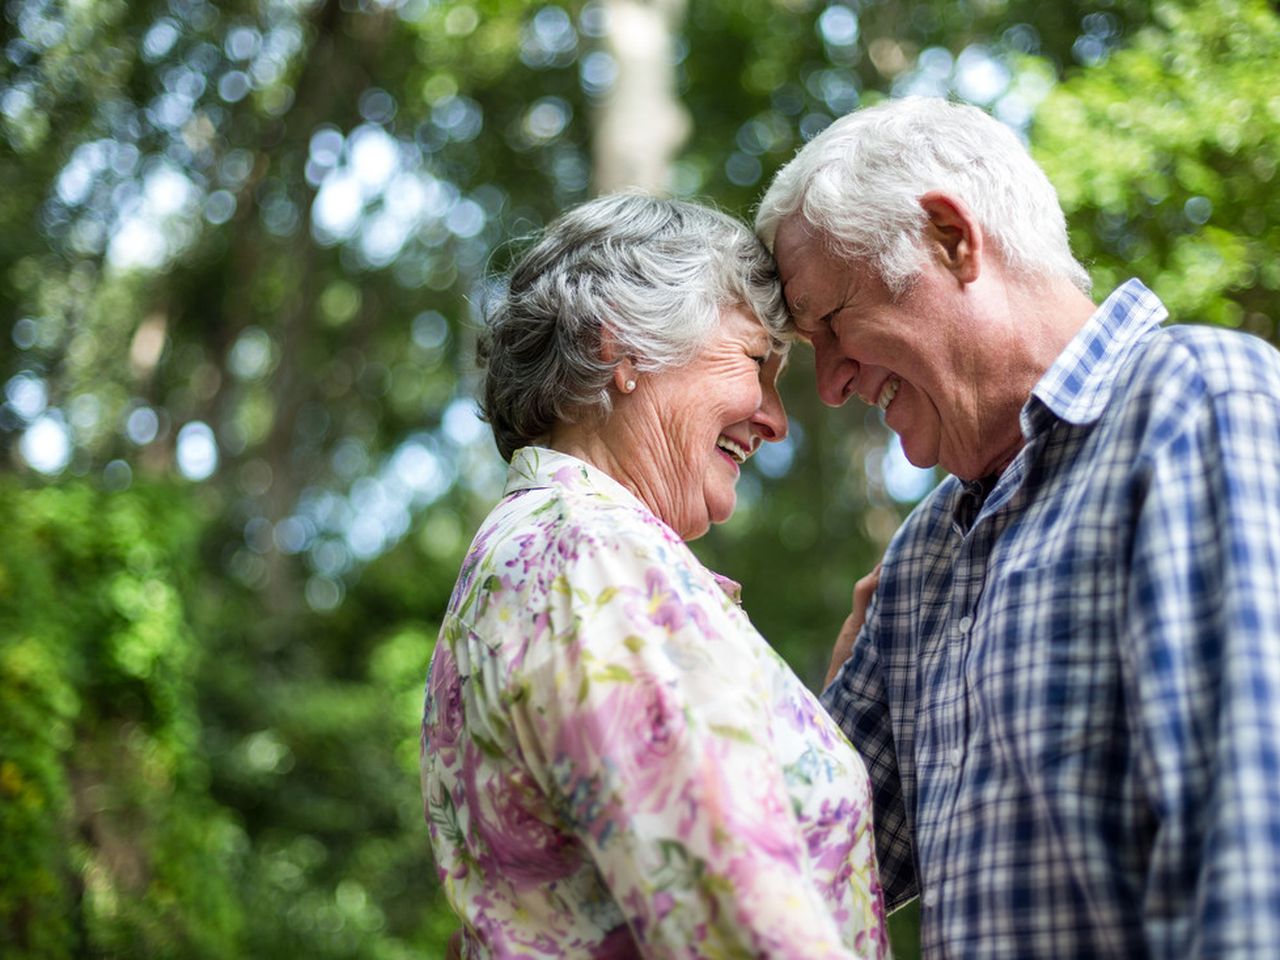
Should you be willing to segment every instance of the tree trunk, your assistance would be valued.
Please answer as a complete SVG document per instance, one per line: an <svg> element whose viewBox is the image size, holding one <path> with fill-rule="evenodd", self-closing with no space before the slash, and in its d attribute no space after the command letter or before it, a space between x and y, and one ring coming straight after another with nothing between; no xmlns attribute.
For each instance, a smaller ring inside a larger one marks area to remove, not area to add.
<svg viewBox="0 0 1280 960"><path fill-rule="evenodd" d="M684 15L685 0L605 0L607 31L604 46L617 64L616 80L597 113L593 148L595 192L601 195L632 188L663 196L671 191L672 160L690 131L690 118L676 95L673 36Z"/></svg>

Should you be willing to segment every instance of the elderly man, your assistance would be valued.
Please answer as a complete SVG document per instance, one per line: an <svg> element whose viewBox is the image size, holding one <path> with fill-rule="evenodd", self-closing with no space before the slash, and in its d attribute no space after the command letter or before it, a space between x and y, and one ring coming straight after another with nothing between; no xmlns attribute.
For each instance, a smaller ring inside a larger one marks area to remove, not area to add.
<svg viewBox="0 0 1280 960"><path fill-rule="evenodd" d="M1167 313L1154 294L1132 279L1095 308L1084 269L1072 258L1056 193L1013 134L976 108L911 98L860 111L831 125L778 174L761 205L756 228L775 252L796 326L813 349L819 392L833 406L853 395L880 407L913 464L940 465L952 474L919 506L891 543L864 628L823 698L873 772L881 875L890 908L920 895L926 956L962 958L1263 957L1280 951L1280 353L1258 339L1225 330L1161 324Z"/></svg>

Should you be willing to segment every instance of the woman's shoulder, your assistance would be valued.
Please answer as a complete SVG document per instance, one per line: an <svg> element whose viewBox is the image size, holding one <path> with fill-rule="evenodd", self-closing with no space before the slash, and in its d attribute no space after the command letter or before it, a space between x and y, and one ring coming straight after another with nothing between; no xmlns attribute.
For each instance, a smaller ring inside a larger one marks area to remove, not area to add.
<svg viewBox="0 0 1280 960"><path fill-rule="evenodd" d="M517 601L526 609L542 606L549 595L572 594L572 588L594 579L643 580L649 567L660 567L672 571L702 569L684 542L664 523L638 503L572 487L551 485L509 492L482 523L468 551L455 594L455 613L464 606L478 614L497 596Z"/></svg>
<svg viewBox="0 0 1280 960"><path fill-rule="evenodd" d="M652 549L662 547L679 552L688 552L683 540L630 490L606 472L576 457L546 448L529 447L520 449L513 457L507 497L499 509L520 525L535 524L548 538L565 549L579 545L589 553L604 547Z"/></svg>
<svg viewBox="0 0 1280 960"><path fill-rule="evenodd" d="M633 498L616 497L596 489L557 487L548 490L536 508L529 511L528 522L539 529L549 549L558 559L571 566L617 557L651 558L673 564L697 563L684 541L668 525Z"/></svg>

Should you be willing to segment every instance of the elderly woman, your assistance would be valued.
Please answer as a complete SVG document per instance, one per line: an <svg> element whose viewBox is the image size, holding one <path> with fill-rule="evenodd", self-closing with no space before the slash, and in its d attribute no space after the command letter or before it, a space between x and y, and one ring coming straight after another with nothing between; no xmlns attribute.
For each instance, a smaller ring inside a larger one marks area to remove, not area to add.
<svg viewBox="0 0 1280 960"><path fill-rule="evenodd" d="M740 466L763 442L783 439L788 426L775 383L783 358L786 317L771 259L744 227L717 212L677 201L618 195L584 204L557 220L517 265L483 342L485 412L510 469L504 497L484 522L464 562L431 664L423 729L422 776L432 844L446 895L463 920L464 957L879 957L888 950L873 851L868 778L857 755L814 698L760 636L738 604L737 585L704 569L685 543L732 515Z"/></svg>

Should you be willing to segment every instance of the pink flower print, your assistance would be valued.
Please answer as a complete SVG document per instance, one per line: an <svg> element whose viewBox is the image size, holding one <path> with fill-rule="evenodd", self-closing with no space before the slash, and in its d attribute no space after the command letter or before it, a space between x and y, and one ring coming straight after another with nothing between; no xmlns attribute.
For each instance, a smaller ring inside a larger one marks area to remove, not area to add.
<svg viewBox="0 0 1280 960"><path fill-rule="evenodd" d="M483 778L477 774L484 767L481 752L469 742L464 749L462 775L467 807L471 814L474 835L480 841L475 859L491 882L508 882L517 890L546 885L570 875L582 865L582 849L576 841L539 816L546 803L539 790L524 771L516 771L506 776Z"/></svg>
<svg viewBox="0 0 1280 960"><path fill-rule="evenodd" d="M628 605L627 612L633 617L639 616L657 626L661 626L671 632L677 632L686 622L686 609L680 598L671 587L665 574L659 568L651 567L646 571L644 592L631 590L640 602Z"/></svg>
<svg viewBox="0 0 1280 960"><path fill-rule="evenodd" d="M514 556L505 563L506 568L519 566L519 572L526 575L532 565L542 559L545 548L541 537L534 533L527 533L514 539L519 548Z"/></svg>
<svg viewBox="0 0 1280 960"><path fill-rule="evenodd" d="M731 809L730 821L737 836L745 840L754 848L772 859L784 862L793 868L798 869L801 861L801 852L794 833L789 824L791 813L788 798L776 790L770 790L756 798L755 802L737 802Z"/></svg>
<svg viewBox="0 0 1280 960"><path fill-rule="evenodd" d="M650 929L665 916L667 911L658 914L656 909L657 903L653 900L639 887L632 887L621 900L621 905L635 933L635 937L643 943L650 937ZM701 942L706 938L695 936L695 942Z"/></svg>
<svg viewBox="0 0 1280 960"><path fill-rule="evenodd" d="M435 752L444 766L452 766L455 761L455 752L463 731L465 720L462 692L462 682L453 653L446 644L437 645L428 684L427 701L422 732L422 749Z"/></svg>
<svg viewBox="0 0 1280 960"><path fill-rule="evenodd" d="M727 740L718 742L704 757L702 776L708 801L719 808L730 836L745 843L756 854L798 868L803 856L793 825L793 814L789 799L779 778L757 778L753 780L743 776L743 764L730 762L732 755L743 748L741 744Z"/></svg>
<svg viewBox="0 0 1280 960"><path fill-rule="evenodd" d="M555 538L554 552L565 562L577 560L584 550L592 548L596 539L589 531L577 525L567 525L561 535Z"/></svg>
<svg viewBox="0 0 1280 960"><path fill-rule="evenodd" d="M501 913L492 918L486 908L492 908L496 905L487 897L477 896L473 898L472 904L481 908L471 913L468 919L468 925L463 932L464 943L463 956L474 956L476 952L472 944L480 944L488 948L488 953L500 956L507 954L507 944L506 925L501 918Z"/></svg>
<svg viewBox="0 0 1280 960"><path fill-rule="evenodd" d="M742 588L740 584L730 578L713 571L708 571L718 586L723 592L734 604L741 605L741 598Z"/></svg>
<svg viewBox="0 0 1280 960"><path fill-rule="evenodd" d="M641 960L641 954L629 927L623 924L610 931L602 941L591 949L589 955L592 960Z"/></svg>
<svg viewBox="0 0 1280 960"><path fill-rule="evenodd" d="M717 636L704 612L696 603L686 603L674 588L661 568L652 566L645 572L645 586L643 591L635 588L624 588L623 592L631 596L624 609L631 619L652 624L673 633L679 631L687 622L692 621L702 635L708 638Z"/></svg>
<svg viewBox="0 0 1280 960"><path fill-rule="evenodd" d="M583 483L588 477L584 467L577 465L566 465L555 471L552 475L554 481L567 489L571 489Z"/></svg>
<svg viewBox="0 0 1280 960"><path fill-rule="evenodd" d="M463 561L450 603L450 608L455 609L472 587L474 578L484 557L488 551L488 542L497 530L495 526L487 523L476 535Z"/></svg>
<svg viewBox="0 0 1280 960"><path fill-rule="evenodd" d="M846 872L851 868L849 864L850 854L856 835L849 830L846 842L834 843L833 839L845 833L842 827L862 820L862 812L855 801L843 796L834 805L830 798L824 800L817 816L804 824L810 856L815 867L829 871Z"/></svg>
<svg viewBox="0 0 1280 960"><path fill-rule="evenodd" d="M600 781L608 795L589 798L604 803L593 810L590 819L616 816L616 801L623 800L645 812L663 808L677 780L674 759L682 748L687 734L682 707L667 686L653 676L643 675L613 684L608 693L598 700L589 700L582 712L565 718L556 741L556 755L566 761L569 772L566 793L573 795L579 781ZM582 824L597 836L609 823Z"/></svg>

